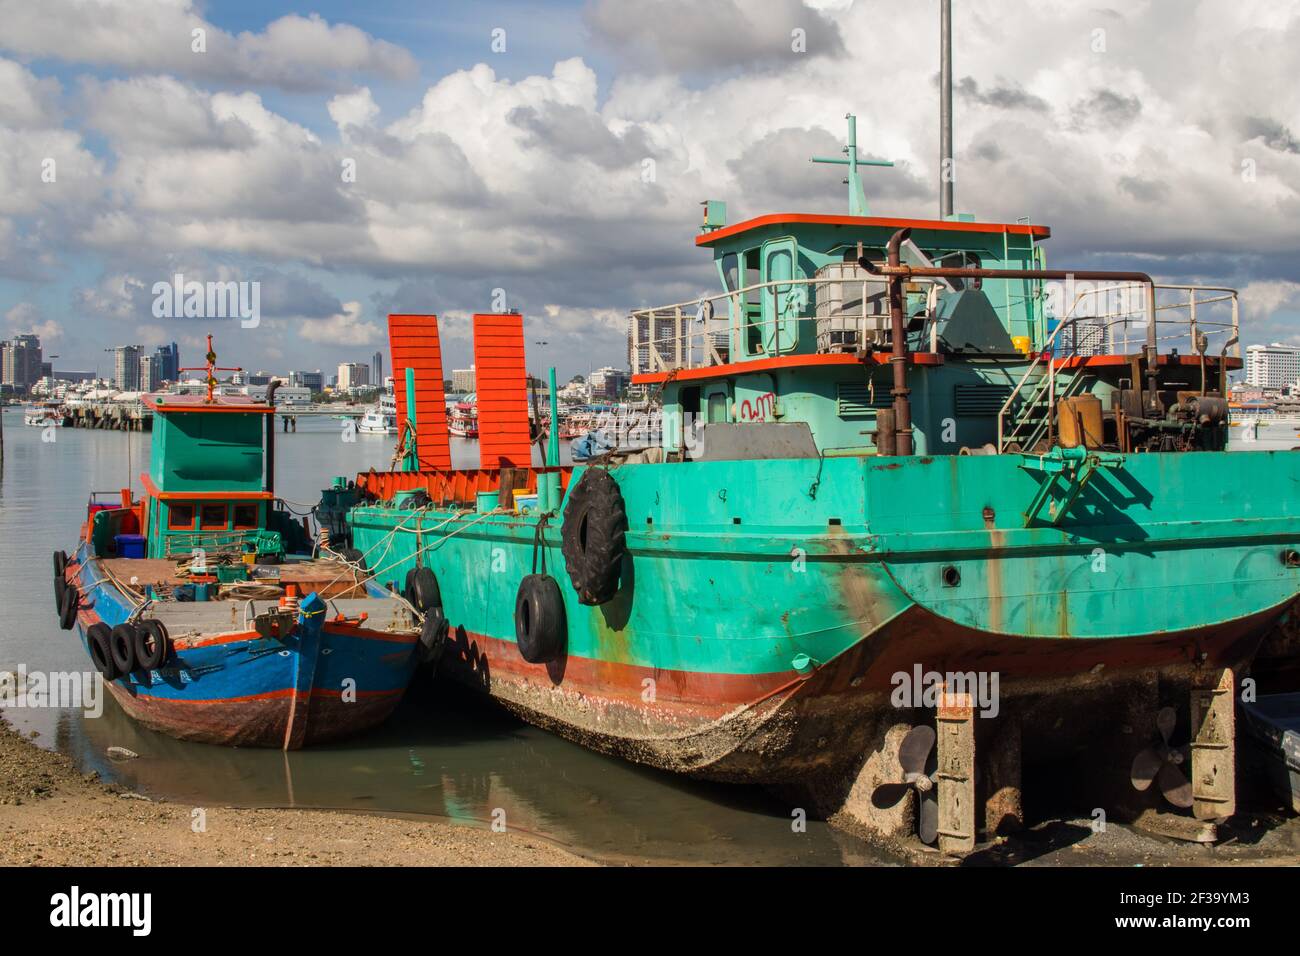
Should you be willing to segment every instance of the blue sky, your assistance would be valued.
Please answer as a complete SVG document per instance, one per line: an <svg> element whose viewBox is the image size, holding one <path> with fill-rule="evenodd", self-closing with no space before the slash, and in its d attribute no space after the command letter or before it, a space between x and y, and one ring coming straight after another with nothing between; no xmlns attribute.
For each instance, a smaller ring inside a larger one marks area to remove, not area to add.
<svg viewBox="0 0 1300 956"><path fill-rule="evenodd" d="M707 255L691 247L700 199L726 198L735 217L773 211L843 211L839 179L805 157L839 149L845 111L857 112L863 149L900 163L867 176L875 212L929 216L935 211L935 0L902 5L876 0L592 0L552 3L317 2L0 0L0 335L36 329L62 368L105 367L104 347L176 339L191 358L206 331L216 332L223 359L258 369L327 368L385 349L387 311L434 311L442 317L448 367L469 363L468 317L500 290L526 315L530 340L551 343L531 364L557 364L564 376L623 359L623 321L629 307L690 299L713 283ZM1166 280L1228 284L1243 288L1246 341L1300 340L1300 95L1292 82L1300 48L1300 2L1150 0L1110 10L1048 0L1009 14L1002 0L963 2L956 21L958 207L994 221L1027 217L1053 226L1052 265L1146 269ZM181 270L188 278L260 281L265 322L257 329L154 317L149 289ZM193 27L208 31L204 55L187 49ZM57 182L41 181L42 162L57 160ZM806 50L791 52L790 30L805 31ZM339 165L354 162L356 182L340 183ZM493 30L505 30L505 50L493 50Z"/></svg>

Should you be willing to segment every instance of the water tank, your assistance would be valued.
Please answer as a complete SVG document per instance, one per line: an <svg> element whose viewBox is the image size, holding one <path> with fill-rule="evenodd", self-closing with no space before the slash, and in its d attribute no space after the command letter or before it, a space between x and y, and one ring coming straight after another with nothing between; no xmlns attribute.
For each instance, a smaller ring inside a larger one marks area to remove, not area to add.
<svg viewBox="0 0 1300 956"><path fill-rule="evenodd" d="M857 262L831 262L816 271L814 285L815 309L818 352L849 352L881 346L886 342L890 325L886 282L862 269Z"/></svg>

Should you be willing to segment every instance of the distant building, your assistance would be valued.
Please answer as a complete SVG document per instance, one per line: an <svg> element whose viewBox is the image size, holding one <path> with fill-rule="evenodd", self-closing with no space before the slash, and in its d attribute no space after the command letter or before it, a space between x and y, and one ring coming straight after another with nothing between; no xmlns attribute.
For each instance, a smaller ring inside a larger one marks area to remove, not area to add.
<svg viewBox="0 0 1300 956"><path fill-rule="evenodd" d="M384 381L383 366L383 359L382 352L377 351L373 354L371 366L371 372L369 382L376 385Z"/></svg>
<svg viewBox="0 0 1300 956"><path fill-rule="evenodd" d="M162 384L162 379L159 373L159 363L156 354L147 354L140 357L139 364L139 390L143 392L153 392L159 390Z"/></svg>
<svg viewBox="0 0 1300 956"><path fill-rule="evenodd" d="M306 405L311 403L312 395L311 389L305 387L288 385L281 385L275 393L275 406L294 405ZM241 393L257 400L265 400L268 385L250 384L241 389Z"/></svg>
<svg viewBox="0 0 1300 956"><path fill-rule="evenodd" d="M122 391L140 391L140 369L141 345L126 345L107 350L114 354L114 373L113 380L116 388Z"/></svg>
<svg viewBox="0 0 1300 956"><path fill-rule="evenodd" d="M42 368L43 364L40 340L35 334L19 334L9 341L0 343L0 383L11 386L12 392L19 393L28 391L42 376Z"/></svg>
<svg viewBox="0 0 1300 956"><path fill-rule="evenodd" d="M72 383L93 382L97 376L95 372L91 371L73 371L60 370L51 372L51 378L56 381Z"/></svg>
<svg viewBox="0 0 1300 956"><path fill-rule="evenodd" d="M180 365L178 345L173 342L167 345L158 346L152 356L155 372L159 382L177 382L180 377Z"/></svg>
<svg viewBox="0 0 1300 956"><path fill-rule="evenodd" d="M459 393L470 393L475 391L476 385L475 386L476 377L475 366L471 365L469 369L454 369L452 375L452 391Z"/></svg>
<svg viewBox="0 0 1300 956"><path fill-rule="evenodd" d="M251 373L246 373L245 378L246 385L254 385L265 386L269 384L273 377L271 373L264 371L259 371Z"/></svg>
<svg viewBox="0 0 1300 956"><path fill-rule="evenodd" d="M363 363L343 363L338 366L338 389L348 391L354 391L369 386L369 377L370 367Z"/></svg>
<svg viewBox="0 0 1300 956"><path fill-rule="evenodd" d="M596 401L613 401L623 394L628 384L629 376L626 370L612 367L605 367L591 372L589 381L591 400Z"/></svg>
<svg viewBox="0 0 1300 956"><path fill-rule="evenodd" d="M682 333L678 328L678 318L672 314L654 314L653 321L649 313L639 313L630 317L627 336L628 359L632 369L637 373L661 371L657 365L652 367L650 343L653 342L661 359L670 365L682 359L678 352L681 344L679 340Z"/></svg>
<svg viewBox="0 0 1300 956"><path fill-rule="evenodd" d="M325 382L320 369L313 371L291 371L289 377L289 386L294 387L302 387L318 393L323 391Z"/></svg>
<svg viewBox="0 0 1300 956"><path fill-rule="evenodd" d="M1287 346L1277 342L1266 346L1260 345L1249 345L1246 350L1246 380L1248 384L1259 388L1280 389L1295 383L1300 376L1300 347Z"/></svg>

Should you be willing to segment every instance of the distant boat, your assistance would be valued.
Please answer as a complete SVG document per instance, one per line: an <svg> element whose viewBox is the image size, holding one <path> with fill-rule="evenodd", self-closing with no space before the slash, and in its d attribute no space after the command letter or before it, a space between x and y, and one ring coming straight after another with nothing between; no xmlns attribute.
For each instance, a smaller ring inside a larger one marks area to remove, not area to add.
<svg viewBox="0 0 1300 956"><path fill-rule="evenodd" d="M381 396L378 406L368 410L360 421L357 428L358 432L369 434L395 434L397 430L397 416L395 398L386 394Z"/></svg>
<svg viewBox="0 0 1300 956"><path fill-rule="evenodd" d="M43 428L46 427L62 427L64 423L63 416L54 409L39 406L27 410L24 415L24 425Z"/></svg>
<svg viewBox="0 0 1300 956"><path fill-rule="evenodd" d="M466 400L459 401L450 407L449 412L448 430L451 435L464 438L478 438L478 424L476 403L473 396L467 396Z"/></svg>

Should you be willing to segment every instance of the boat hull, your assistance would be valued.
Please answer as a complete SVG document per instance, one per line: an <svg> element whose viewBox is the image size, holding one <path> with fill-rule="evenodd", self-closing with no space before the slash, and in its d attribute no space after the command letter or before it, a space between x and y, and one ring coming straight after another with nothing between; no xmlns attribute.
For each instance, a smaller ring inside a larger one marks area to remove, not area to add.
<svg viewBox="0 0 1300 956"><path fill-rule="evenodd" d="M879 721L910 721L921 708L901 707L892 693L899 676L922 672L996 675L1007 707L1080 715L1122 686L1155 681L1184 685L1208 668L1244 668L1296 598L1300 572L1283 558L1300 540L1300 503L1271 491L1300 483L1300 455L1136 455L1065 502L1058 523L1024 517L1043 479L1014 456L749 461L628 465L613 470L628 511L627 552L618 594L599 608L581 605L566 575L556 519L541 528L527 515L471 515L362 506L349 513L356 546L379 548L399 581L417 534L391 535L397 522L452 535L424 555L440 581L454 642L443 666L525 718L593 748L673 771L727 780L778 785L859 762ZM566 613L566 653L546 666L524 663L514 644L514 597L521 578L537 569L558 579Z"/></svg>
<svg viewBox="0 0 1300 956"><path fill-rule="evenodd" d="M184 632L184 606L176 607L167 621L175 651L161 667L151 671L137 671L106 683L110 691L126 713L149 728L182 739L214 744L298 749L359 733L384 721L399 703L418 663L418 635L412 631L392 631L329 619L314 628L303 624L283 638L264 637L251 630ZM83 550L69 570L83 596L75 627L88 656L87 630L99 621L111 627L127 620L133 606L123 593L99 572Z"/></svg>

